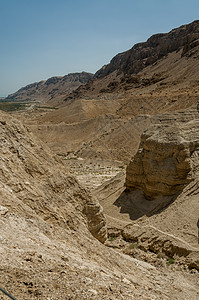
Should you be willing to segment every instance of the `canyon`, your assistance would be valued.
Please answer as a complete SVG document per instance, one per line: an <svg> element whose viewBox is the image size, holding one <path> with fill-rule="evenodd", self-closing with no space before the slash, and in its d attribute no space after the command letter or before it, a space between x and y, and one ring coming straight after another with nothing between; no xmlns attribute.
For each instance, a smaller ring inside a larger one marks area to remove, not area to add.
<svg viewBox="0 0 199 300"><path fill-rule="evenodd" d="M1 193L0 211L1 269L1 284L18 299L163 299L199 299L199 252L197 223L199 216L199 141L199 114L197 107L199 92L198 84L199 62L199 21L195 21L164 34L156 34L143 43L136 44L129 50L114 57L108 65L104 66L94 74L86 73L70 74L63 77L54 77L48 80L33 84L21 89L7 98L13 101L30 101L31 105L23 110L7 113L0 111L1 151L1 171L0 175Z"/></svg>

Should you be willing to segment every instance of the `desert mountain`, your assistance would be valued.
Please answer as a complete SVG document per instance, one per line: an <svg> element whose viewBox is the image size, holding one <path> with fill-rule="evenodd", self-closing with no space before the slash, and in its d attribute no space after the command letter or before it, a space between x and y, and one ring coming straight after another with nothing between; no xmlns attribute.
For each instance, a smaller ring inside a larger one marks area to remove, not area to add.
<svg viewBox="0 0 199 300"><path fill-rule="evenodd" d="M93 74L84 72L80 73L71 73L62 77L61 76L57 77L53 77L42 81L33 83L22 88L16 92L12 94L8 95L7 99L15 101L38 101L45 102L52 101L53 98L68 94L73 91L81 85L86 83L93 78Z"/></svg>
<svg viewBox="0 0 199 300"><path fill-rule="evenodd" d="M126 74L136 74L143 70L144 68L157 62L158 60L172 52L182 50L181 56L192 56L196 53L196 48L199 44L199 21L194 21L192 24L184 25L167 33L156 34L152 36L145 42L136 44L129 50L125 52L119 54L114 57L109 64L103 67L95 74L95 78L104 77L110 74L115 71L120 71Z"/></svg>
<svg viewBox="0 0 199 300"><path fill-rule="evenodd" d="M192 114L197 116L196 107L199 95L198 79L199 69L199 47L198 43L199 31L199 20L175 29L168 33L154 35L145 42L135 45L129 50L113 58L109 64L98 71L90 82L81 86L67 96L62 96L62 107L50 113L39 112L35 114L33 120L28 113L25 122L30 125L36 134L47 143L56 152L64 155L69 151L74 151L82 157L95 157L128 162L137 149L141 133L147 128L155 115L162 114L169 114L180 111L183 115L188 108L196 111Z"/></svg>
<svg viewBox="0 0 199 300"><path fill-rule="evenodd" d="M153 35L145 42L136 44L129 50L117 55L111 60L109 64L104 66L99 70L94 75L86 72L70 74L63 77L53 77L45 81L31 84L8 96L7 99L20 100L33 100L46 101L53 100L53 103L58 104L71 99L106 99L126 99L143 95L163 98L170 102L174 92L177 97L184 96L190 98L194 88L194 93L197 93L199 65L199 21L197 20L191 23L172 30L168 33L161 33Z"/></svg>
<svg viewBox="0 0 199 300"><path fill-rule="evenodd" d="M93 81L84 86L80 87L66 99L73 98L81 98L104 97L111 98L114 94L119 92L121 97L132 93L136 95L140 95L140 89L144 93L159 93L169 87L181 89L198 85L198 81L197 77L199 68L198 64L199 50L199 21L195 21L190 24L174 29L167 33L156 34L152 36L145 42L136 44L129 50L115 56L108 65L103 66L95 75Z"/></svg>
<svg viewBox="0 0 199 300"><path fill-rule="evenodd" d="M199 114L196 108L198 97L199 48L197 43L199 20L164 34L155 35L146 42L135 46L130 50L118 56L96 74L94 79L70 94L53 99L54 103L61 101L65 98L64 106L50 113L47 109L37 108L23 112L15 112L15 117L0 112L1 154L0 160L1 164L0 181L1 188L0 209L1 270L0 275L1 285L18 299L138 299L170 299L197 300L199 296L199 254L197 225L199 204L198 200L199 188L198 171L199 173L198 148ZM21 125L20 118L26 125Z"/></svg>

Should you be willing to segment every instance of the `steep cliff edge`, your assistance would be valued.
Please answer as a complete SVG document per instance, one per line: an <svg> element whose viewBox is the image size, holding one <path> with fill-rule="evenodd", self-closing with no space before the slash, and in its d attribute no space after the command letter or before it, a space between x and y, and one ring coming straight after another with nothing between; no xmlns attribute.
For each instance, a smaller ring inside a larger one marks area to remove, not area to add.
<svg viewBox="0 0 199 300"><path fill-rule="evenodd" d="M156 122L143 132L138 150L132 159L126 170L126 182L123 178L123 174L120 174L96 190L108 220L108 234L109 238L106 243L108 246L118 248L125 253L137 258L144 258L146 261L158 264L164 261L165 265L174 264L179 267L183 265L190 270L195 269L199 270L198 220L199 204L198 198L199 192L199 136L198 132L199 126L199 122L198 118L194 118L194 113L187 111L187 113L157 116L152 120Z"/></svg>
<svg viewBox="0 0 199 300"><path fill-rule="evenodd" d="M198 131L199 123L196 119L185 124L175 122L171 125L156 125L144 132L141 137L141 142L138 150L127 168L126 179L126 187L129 189L139 189L143 191L148 198L154 198L158 196L169 196L174 195L182 191L185 186L197 176L199 168L199 160L198 156L199 152L199 136Z"/></svg>

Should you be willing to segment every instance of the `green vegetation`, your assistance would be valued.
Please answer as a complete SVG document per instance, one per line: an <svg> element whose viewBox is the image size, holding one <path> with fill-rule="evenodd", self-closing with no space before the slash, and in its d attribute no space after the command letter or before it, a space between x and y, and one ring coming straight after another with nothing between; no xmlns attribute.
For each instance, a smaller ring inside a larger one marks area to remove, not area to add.
<svg viewBox="0 0 199 300"><path fill-rule="evenodd" d="M176 263L174 262L176 261L172 258L170 258L169 260L168 258L167 265L169 265Z"/></svg>
<svg viewBox="0 0 199 300"><path fill-rule="evenodd" d="M0 98L0 110L2 110L6 112L10 112L22 110L28 110L28 109L31 105L34 106L35 109L49 109L54 110L59 108L47 106L40 106L40 102L34 101L35 102L31 101L15 101L7 99Z"/></svg>
<svg viewBox="0 0 199 300"><path fill-rule="evenodd" d="M125 166L119 166L120 169L125 169Z"/></svg>
<svg viewBox="0 0 199 300"><path fill-rule="evenodd" d="M15 102L7 102L3 101L1 102L0 103L0 110L2 110L6 112L17 111L17 110L21 110L25 109L26 105L27 104Z"/></svg>
<svg viewBox="0 0 199 300"><path fill-rule="evenodd" d="M37 108L47 109L51 109L55 110L59 108L55 107L45 106L37 106Z"/></svg>
<svg viewBox="0 0 199 300"><path fill-rule="evenodd" d="M110 241L114 241L115 239L115 237L113 236L111 236L107 239Z"/></svg>

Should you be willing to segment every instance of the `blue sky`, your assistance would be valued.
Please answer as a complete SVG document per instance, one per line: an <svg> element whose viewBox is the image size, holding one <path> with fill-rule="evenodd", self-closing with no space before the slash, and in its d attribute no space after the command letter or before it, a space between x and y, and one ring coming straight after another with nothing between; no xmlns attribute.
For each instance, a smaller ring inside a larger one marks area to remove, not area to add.
<svg viewBox="0 0 199 300"><path fill-rule="evenodd" d="M85 71L94 73L102 66L108 63L113 56L130 48L136 43L144 41L153 34L161 32L167 32L174 28L198 19L199 7L199 0L140 0L0 0L0 96L5 96L32 82L39 81L57 75L64 75L73 72L78 72Z"/></svg>

